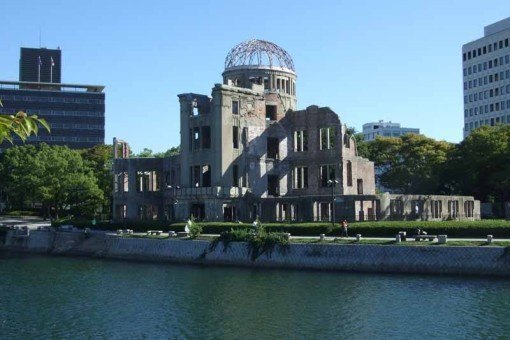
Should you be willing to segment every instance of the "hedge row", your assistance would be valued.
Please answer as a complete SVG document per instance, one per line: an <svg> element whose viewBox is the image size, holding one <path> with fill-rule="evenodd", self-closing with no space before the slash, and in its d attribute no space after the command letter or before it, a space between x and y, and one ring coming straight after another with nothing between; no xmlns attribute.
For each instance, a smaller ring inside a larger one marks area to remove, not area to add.
<svg viewBox="0 0 510 340"><path fill-rule="evenodd" d="M497 238L510 238L510 221L500 220L483 220L479 221L443 221L439 222L427 221L374 221L350 223L349 235L361 234L366 237L394 237L399 231L406 231L408 235L414 235L417 228L423 229L429 234L445 234L451 237L485 237L490 234ZM52 225L71 224L78 228L91 227L104 230L131 229L137 232L144 232L151 229L167 231L183 231L186 223L163 224L157 221L142 221L119 223L99 222L92 226L90 221L59 221ZM332 236L339 236L341 232L339 227L332 228L331 223L323 222L311 222L309 223L262 223L269 231L282 232L287 232L294 236L317 236L322 233ZM251 223L213 222L198 222L203 228L203 234L219 234L223 231L233 229L244 229L253 227Z"/></svg>

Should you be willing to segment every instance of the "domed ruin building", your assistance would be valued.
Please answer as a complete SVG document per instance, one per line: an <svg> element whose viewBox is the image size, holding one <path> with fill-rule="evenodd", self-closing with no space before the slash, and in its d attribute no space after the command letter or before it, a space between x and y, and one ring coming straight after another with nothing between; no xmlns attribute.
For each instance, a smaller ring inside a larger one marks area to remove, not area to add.
<svg viewBox="0 0 510 340"><path fill-rule="evenodd" d="M133 159L117 156L114 163L115 181L114 204L114 216L116 220L154 219L170 221L184 221L192 215L199 220L218 221L253 221L257 216L263 221L280 221L357 220L387 218L396 198L375 196L374 163L357 155L356 144L337 114L327 107L309 106L303 110L297 110L297 75L292 58L285 50L271 42L260 40L249 40L234 47L226 57L222 84L215 84L211 96L189 93L179 94L180 108L181 154L167 158ZM127 154L119 151L126 146L115 141L116 154ZM417 212L416 208L401 206L403 215L407 209ZM429 214L423 205L421 214Z"/></svg>

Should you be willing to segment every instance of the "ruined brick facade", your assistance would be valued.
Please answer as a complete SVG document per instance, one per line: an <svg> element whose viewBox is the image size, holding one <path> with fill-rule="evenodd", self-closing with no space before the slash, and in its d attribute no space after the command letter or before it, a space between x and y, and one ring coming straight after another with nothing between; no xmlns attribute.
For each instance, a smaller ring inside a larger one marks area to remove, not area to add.
<svg viewBox="0 0 510 340"><path fill-rule="evenodd" d="M297 110L296 76L290 56L274 44L250 40L246 51L232 50L227 58L222 84L214 84L211 97L187 92L179 95L180 107L181 154L167 158L139 159L117 158L114 163L115 182L114 203L114 219L155 219L173 221L184 221L192 215L201 220L216 221L253 221L257 216L263 221L306 221L331 220L334 212L335 221L345 218L352 220L376 219L378 215L378 199L375 192L374 167L372 162L357 155L355 139L348 134L338 115L327 107L309 106L303 110ZM255 60L246 53L255 53Z"/></svg>

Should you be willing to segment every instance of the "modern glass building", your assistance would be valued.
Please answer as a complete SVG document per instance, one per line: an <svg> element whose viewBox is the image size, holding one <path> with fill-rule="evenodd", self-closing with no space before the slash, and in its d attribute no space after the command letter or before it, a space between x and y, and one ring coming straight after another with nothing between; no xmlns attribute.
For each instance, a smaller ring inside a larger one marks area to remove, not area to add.
<svg viewBox="0 0 510 340"><path fill-rule="evenodd" d="M44 142L50 145L65 145L73 149L89 148L99 144L104 144L105 132L105 101L104 86L55 83L7 81L0 81L0 99L4 105L0 109L0 114L14 114L19 111L23 111L29 114L35 114L47 121L51 127L51 134L41 129L38 136L31 136L26 143L37 143ZM5 148L12 145L5 141L0 147L0 152ZM17 140L15 144L20 144L21 140Z"/></svg>

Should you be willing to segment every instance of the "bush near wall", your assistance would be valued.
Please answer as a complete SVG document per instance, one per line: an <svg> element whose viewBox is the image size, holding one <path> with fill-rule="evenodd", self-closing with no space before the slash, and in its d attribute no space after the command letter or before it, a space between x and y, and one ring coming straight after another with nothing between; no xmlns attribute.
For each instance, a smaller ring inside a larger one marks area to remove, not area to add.
<svg viewBox="0 0 510 340"><path fill-rule="evenodd" d="M3 214L3 215L16 217L25 216L41 216L41 215L40 211L34 210L33 212L32 210L26 211L14 210L16 211L10 211Z"/></svg>
<svg viewBox="0 0 510 340"><path fill-rule="evenodd" d="M349 235L361 234L366 237L393 237L401 231L406 231L409 236L414 235L416 229L420 228L432 235L445 234L451 237L469 237L484 238L490 233L496 238L510 238L510 221L500 220L482 220L480 221L382 221L354 222L349 224ZM126 221L126 223L111 223L107 221L101 221L92 226L90 220L80 221L67 220L54 222L54 226L69 224L79 228L90 227L103 230L131 229L137 232L144 232L148 230L183 231L185 227L185 222L168 224L158 221ZM278 232L287 232L294 236L317 236L324 233L330 236L339 236L341 231L337 223L334 229L329 222L291 223L262 223L267 231ZM233 229L247 229L252 227L252 223L218 222L197 222L203 229L202 234L219 234L223 231Z"/></svg>

